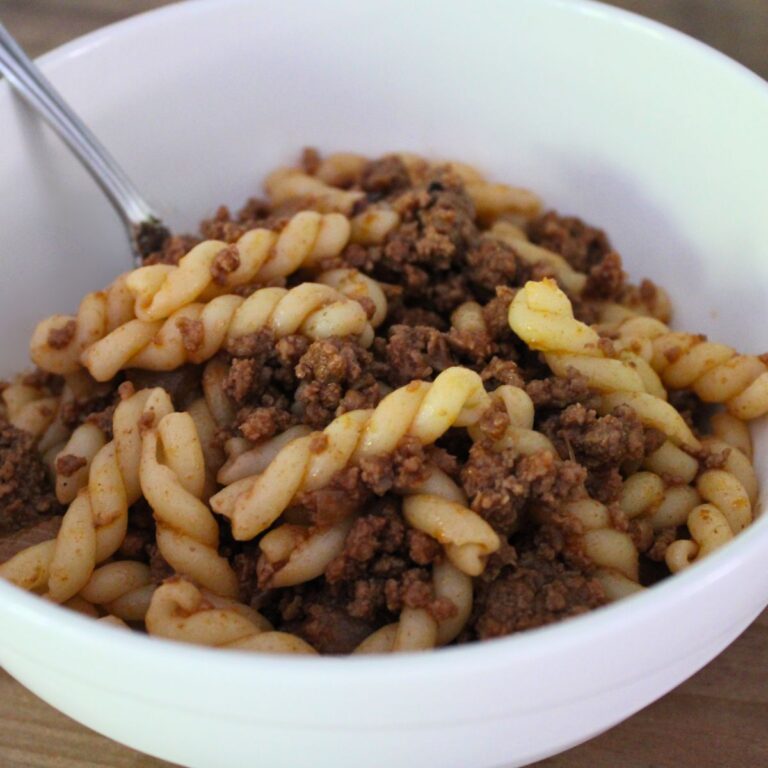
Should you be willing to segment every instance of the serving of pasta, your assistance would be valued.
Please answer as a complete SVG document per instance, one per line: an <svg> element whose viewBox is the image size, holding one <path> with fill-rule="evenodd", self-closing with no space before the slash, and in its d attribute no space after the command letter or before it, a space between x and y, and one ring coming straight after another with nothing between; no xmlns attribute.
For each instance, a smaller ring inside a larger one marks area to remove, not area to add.
<svg viewBox="0 0 768 768"><path fill-rule="evenodd" d="M768 357L743 354L698 334L670 330L671 304L664 290L647 280L632 285L604 232L549 210L528 190L489 182L473 167L400 153L377 159L305 150L298 166L278 169L265 180L265 199L251 199L236 216L222 206L195 236L172 236L139 267L84 297L72 316L54 315L38 323L29 346L35 369L2 386L0 411L0 577L102 622L169 639L223 648L280 653L381 653L418 650L493 638L559 621L634 594L706 557L751 524L758 493L748 422L768 414Z"/></svg>

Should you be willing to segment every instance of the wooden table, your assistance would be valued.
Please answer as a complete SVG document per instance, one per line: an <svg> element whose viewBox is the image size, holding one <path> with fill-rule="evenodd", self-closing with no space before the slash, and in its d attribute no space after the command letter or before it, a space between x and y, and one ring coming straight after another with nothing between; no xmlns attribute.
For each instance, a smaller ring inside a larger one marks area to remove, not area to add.
<svg viewBox="0 0 768 768"><path fill-rule="evenodd" d="M684 685L612 730L586 744L538 764L538 768L763 768L768 766L768 610L729 649ZM0 767L5 768L158 768L169 764L144 756L97 735L49 707L0 670ZM646 14L716 46L768 79L768 0L614 0L612 4ZM94 28L166 3L161 0L8 0L0 0L0 18L34 56Z"/></svg>

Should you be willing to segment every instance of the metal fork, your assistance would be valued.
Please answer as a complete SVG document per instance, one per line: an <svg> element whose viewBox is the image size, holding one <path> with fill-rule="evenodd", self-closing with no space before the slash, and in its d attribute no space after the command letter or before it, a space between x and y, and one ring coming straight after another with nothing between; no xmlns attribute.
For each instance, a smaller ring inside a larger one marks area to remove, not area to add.
<svg viewBox="0 0 768 768"><path fill-rule="evenodd" d="M0 71L19 95L32 106L68 146L104 192L125 225L136 265L140 265L144 256L160 248L170 232L114 159L29 58L5 27L0 22Z"/></svg>

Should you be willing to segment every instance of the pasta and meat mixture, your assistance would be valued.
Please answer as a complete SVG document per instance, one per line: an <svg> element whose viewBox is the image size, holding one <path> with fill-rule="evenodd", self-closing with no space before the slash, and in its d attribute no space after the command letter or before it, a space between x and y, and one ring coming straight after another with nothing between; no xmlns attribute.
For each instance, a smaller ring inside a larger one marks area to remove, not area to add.
<svg viewBox="0 0 768 768"><path fill-rule="evenodd" d="M606 234L578 219L544 211L532 192L486 181L474 168L401 154L372 161L354 154L321 155L307 149L298 168L281 168L266 178L266 198L251 199L236 216L223 206L194 236L172 236L138 268L84 298L73 317L57 315L40 322L30 342L35 371L3 385L0 435L0 577L102 621L181 641L254 651L339 654L414 650L497 637L572 617L634 593L706 556L751 523L757 492L748 422L768 412L768 360L667 327L671 306L664 291L649 281L630 284Z"/></svg>

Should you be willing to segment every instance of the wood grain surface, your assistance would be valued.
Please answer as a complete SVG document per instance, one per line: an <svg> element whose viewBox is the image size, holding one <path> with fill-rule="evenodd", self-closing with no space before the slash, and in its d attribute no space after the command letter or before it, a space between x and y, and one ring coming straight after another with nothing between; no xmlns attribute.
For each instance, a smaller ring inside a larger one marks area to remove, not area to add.
<svg viewBox="0 0 768 768"><path fill-rule="evenodd" d="M617 727L590 742L538 764L538 768L768 768L768 610L731 647L685 684ZM5 768L161 768L170 764L137 753L92 732L52 709L0 670L0 767ZM649 16L705 41L768 78L768 0L615 0L611 4ZM157 0L0 0L0 18L31 54L37 55L74 37L125 17L168 3Z"/></svg>

